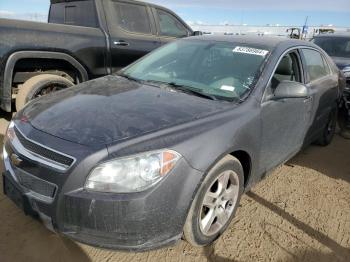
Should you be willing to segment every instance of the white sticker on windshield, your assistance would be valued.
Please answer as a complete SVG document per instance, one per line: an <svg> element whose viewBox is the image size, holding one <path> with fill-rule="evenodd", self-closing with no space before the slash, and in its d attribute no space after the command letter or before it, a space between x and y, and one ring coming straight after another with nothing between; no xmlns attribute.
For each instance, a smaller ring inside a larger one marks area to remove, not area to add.
<svg viewBox="0 0 350 262"><path fill-rule="evenodd" d="M261 49L252 48L248 47L244 47L238 46L233 49L233 52L238 53L252 54L253 55L266 56L269 52L269 51Z"/></svg>
<svg viewBox="0 0 350 262"><path fill-rule="evenodd" d="M227 91L234 92L235 88L236 87L226 85L222 85L220 89L223 90Z"/></svg>

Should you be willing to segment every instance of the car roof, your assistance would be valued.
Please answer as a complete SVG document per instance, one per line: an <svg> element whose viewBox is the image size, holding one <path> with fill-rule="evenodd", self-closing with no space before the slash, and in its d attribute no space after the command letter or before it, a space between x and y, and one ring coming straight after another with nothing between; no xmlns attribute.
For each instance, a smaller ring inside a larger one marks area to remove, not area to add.
<svg viewBox="0 0 350 262"><path fill-rule="evenodd" d="M312 43L307 41L292 39L286 37L270 36L258 36L236 35L204 35L200 36L194 36L185 39L196 39L204 41L210 41L215 42L217 41L222 42L241 43L253 45L257 46L263 46L271 50L276 48L282 46L286 48L297 46L304 46L317 47Z"/></svg>
<svg viewBox="0 0 350 262"><path fill-rule="evenodd" d="M343 33L337 32L339 33L333 33L325 34L327 33L323 34L315 35L314 38L339 38L337 37L341 38L348 37L350 38L350 33L346 32L341 32Z"/></svg>

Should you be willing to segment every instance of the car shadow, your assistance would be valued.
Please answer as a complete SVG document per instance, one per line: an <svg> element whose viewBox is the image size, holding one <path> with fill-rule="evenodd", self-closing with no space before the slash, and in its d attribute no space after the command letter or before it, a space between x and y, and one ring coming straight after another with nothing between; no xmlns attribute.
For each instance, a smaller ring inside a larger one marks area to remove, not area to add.
<svg viewBox="0 0 350 262"><path fill-rule="evenodd" d="M338 260L345 261L350 258L350 250L340 245L335 241L326 235L294 217L293 215L288 213L278 206L270 202L253 192L247 192L247 196L254 200L261 205L288 221L288 222L304 232L312 238L330 249L333 253L333 257L336 256ZM321 261L316 259L312 258L312 261ZM298 259L293 261L299 261Z"/></svg>
<svg viewBox="0 0 350 262"><path fill-rule="evenodd" d="M295 261L302 262L325 262L342 261L346 262L349 260L347 259L335 259L335 257L333 253L329 253L329 254L317 251L318 250L297 250L296 253L287 257L280 261L287 262L297 262Z"/></svg>
<svg viewBox="0 0 350 262"><path fill-rule="evenodd" d="M336 135L333 141L329 146L325 147L311 145L303 150L291 160L287 162L287 165L294 166L294 165L309 168L335 179L340 179L350 183L350 168L349 163L350 141L341 137Z"/></svg>
<svg viewBox="0 0 350 262"><path fill-rule="evenodd" d="M220 256L215 254L215 244L211 244L211 245L203 247L203 254L207 259L207 261L214 262L235 262L235 260L223 257Z"/></svg>

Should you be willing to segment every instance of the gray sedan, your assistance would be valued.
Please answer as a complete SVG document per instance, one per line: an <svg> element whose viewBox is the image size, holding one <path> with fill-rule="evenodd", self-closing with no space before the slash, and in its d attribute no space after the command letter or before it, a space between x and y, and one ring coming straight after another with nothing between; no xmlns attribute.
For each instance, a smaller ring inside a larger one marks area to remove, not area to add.
<svg viewBox="0 0 350 262"><path fill-rule="evenodd" d="M208 245L218 238L230 224L238 207L241 196L275 167L293 157L303 146L316 142L321 145L328 145L334 136L338 104L345 82L340 79L338 69L326 53L312 43L280 38L199 36L185 39L169 44L153 52L115 75L102 78L34 100L15 116L7 131L3 153L6 170L4 174L4 188L6 195L28 214L39 216L49 228L81 242L101 247L131 250L145 250L171 244L183 237L193 245Z"/></svg>

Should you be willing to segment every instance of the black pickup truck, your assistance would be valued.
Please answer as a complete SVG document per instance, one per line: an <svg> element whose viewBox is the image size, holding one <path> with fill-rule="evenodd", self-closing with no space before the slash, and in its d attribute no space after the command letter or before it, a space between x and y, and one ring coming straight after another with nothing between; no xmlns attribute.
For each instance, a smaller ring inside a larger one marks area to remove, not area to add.
<svg viewBox="0 0 350 262"><path fill-rule="evenodd" d="M148 3L126 0L52 0L49 13L48 23L29 22L5 19L0 19L0 108L8 112L12 112L12 104L15 100L17 110L21 109L29 100L60 89L66 88L78 83L115 72L162 45L174 39L196 34L181 18L168 9Z"/></svg>

